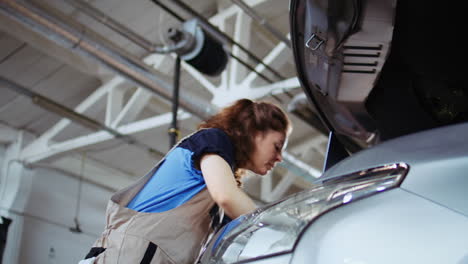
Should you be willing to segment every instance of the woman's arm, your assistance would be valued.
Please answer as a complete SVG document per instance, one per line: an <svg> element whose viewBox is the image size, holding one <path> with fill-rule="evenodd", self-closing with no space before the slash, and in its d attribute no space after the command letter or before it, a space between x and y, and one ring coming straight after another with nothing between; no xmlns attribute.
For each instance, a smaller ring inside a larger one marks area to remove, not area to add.
<svg viewBox="0 0 468 264"><path fill-rule="evenodd" d="M223 158L215 154L205 154L200 161L200 167L204 177L209 192L214 201L219 205L230 218L234 219L241 215L253 211L256 207L253 201L239 188L229 165Z"/></svg>

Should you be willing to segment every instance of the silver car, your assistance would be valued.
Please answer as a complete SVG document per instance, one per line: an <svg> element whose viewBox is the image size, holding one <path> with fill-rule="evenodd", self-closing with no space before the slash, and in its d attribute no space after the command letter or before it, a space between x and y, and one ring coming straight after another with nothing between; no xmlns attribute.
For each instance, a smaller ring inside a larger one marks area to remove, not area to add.
<svg viewBox="0 0 468 264"><path fill-rule="evenodd" d="M203 257L202 263L294 263L341 263L345 264L388 263L468 263L468 124L461 124L406 136L386 142L345 159L326 171L315 188L294 195L259 209L252 214L238 218L226 225L213 239Z"/></svg>
<svg viewBox="0 0 468 264"><path fill-rule="evenodd" d="M461 4L436 1L386 0L349 1L329 0L292 0L290 4L291 39L299 78L305 93L323 124L331 132L325 171L312 189L292 195L232 221L219 230L208 245L200 263L279 263L355 264L382 263L468 263L468 91L465 61L459 58L464 49Z"/></svg>

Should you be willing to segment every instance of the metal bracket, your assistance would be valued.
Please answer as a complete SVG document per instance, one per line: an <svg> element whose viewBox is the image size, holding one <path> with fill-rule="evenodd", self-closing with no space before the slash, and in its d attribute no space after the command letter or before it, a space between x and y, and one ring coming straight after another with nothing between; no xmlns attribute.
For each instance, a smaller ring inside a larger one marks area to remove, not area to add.
<svg viewBox="0 0 468 264"><path fill-rule="evenodd" d="M318 49L324 42L324 40L314 33L307 41L305 45L306 45L306 47L314 51Z"/></svg>

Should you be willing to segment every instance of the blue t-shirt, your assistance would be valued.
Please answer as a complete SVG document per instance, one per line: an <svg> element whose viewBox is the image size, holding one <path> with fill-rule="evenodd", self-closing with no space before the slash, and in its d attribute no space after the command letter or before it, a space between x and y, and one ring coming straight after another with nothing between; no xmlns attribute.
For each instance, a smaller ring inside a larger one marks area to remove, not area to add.
<svg viewBox="0 0 468 264"><path fill-rule="evenodd" d="M220 129L212 128L200 130L188 138L184 139L179 145L166 155L165 160L151 178L126 207L141 212L163 212L178 207L190 199L206 187L206 185L201 171L195 168L195 161L199 160L204 154L211 153L221 156L231 167L234 172L235 165L234 146L226 133Z"/></svg>

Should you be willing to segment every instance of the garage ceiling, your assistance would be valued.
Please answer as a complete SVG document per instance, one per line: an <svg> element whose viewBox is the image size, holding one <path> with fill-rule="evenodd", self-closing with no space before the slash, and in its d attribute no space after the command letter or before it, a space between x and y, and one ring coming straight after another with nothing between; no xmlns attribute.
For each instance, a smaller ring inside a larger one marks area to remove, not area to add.
<svg viewBox="0 0 468 264"><path fill-rule="evenodd" d="M182 5L187 5L199 15L241 46L230 43L223 45L230 55L226 70L218 77L210 77L202 74L183 61L180 79L180 107L178 124L182 137L194 131L198 122L218 109L241 97L273 102L287 109L294 105L303 106L290 114L295 128L291 137L283 163L269 178L251 180L250 193L261 201L269 201L292 191L310 186L309 182L320 173L323 161L327 138L306 120L298 118L297 111L310 114L311 109L299 103L303 95L296 77L292 53L285 41L280 40L273 30L287 38L289 30L288 1L281 0L221 1L206 0L180 1L120 0L101 0L97 1L69 0L26 1L0 0L0 143L9 144L23 138L22 150L17 159L27 166L53 168L109 189L115 190L146 173L170 147L168 131L171 123L172 91L174 77L175 53L161 54L134 42L136 38L155 46L163 46L167 44L164 36L169 28L182 26L174 14L186 21L194 17ZM107 60L123 64L130 74L123 74ZM244 52L242 47L259 58L263 65ZM133 41L122 34L122 29L134 36ZM109 25L119 25L120 33ZM92 17L98 13L102 21Z"/></svg>

